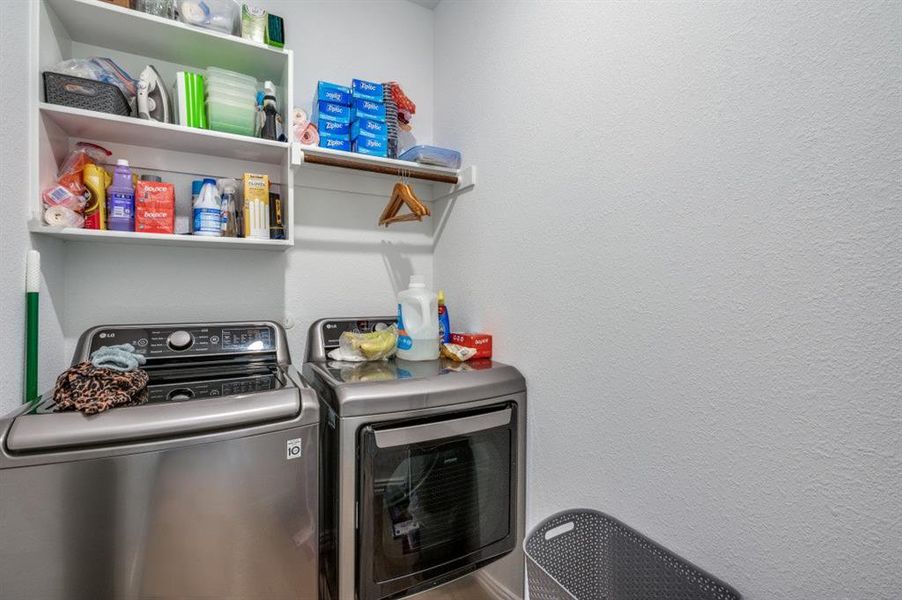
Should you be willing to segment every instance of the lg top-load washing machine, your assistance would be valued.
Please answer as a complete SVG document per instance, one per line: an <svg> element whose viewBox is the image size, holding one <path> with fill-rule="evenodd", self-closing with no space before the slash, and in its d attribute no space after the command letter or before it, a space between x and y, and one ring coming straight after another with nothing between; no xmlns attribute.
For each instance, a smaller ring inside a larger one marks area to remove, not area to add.
<svg viewBox="0 0 902 600"><path fill-rule="evenodd" d="M423 600L458 600L518 599L523 597L524 561L520 545L524 535L526 385L517 369L487 359L458 364L444 360L413 362L398 360L361 363L332 362L327 355L344 331L368 331L392 325L394 317L327 319L319 321L310 328L303 377L320 394L322 446L321 525L321 590L325 600L376 600L414 596Z"/></svg>
<svg viewBox="0 0 902 600"><path fill-rule="evenodd" d="M284 331L272 321L270 322L98 326L82 335L72 363L81 362L100 346L130 343L147 357L148 399L144 405L117 408L95 415L57 411L51 395L0 420L0 598L54 600L205 600L318 600L318 401L291 366Z"/></svg>

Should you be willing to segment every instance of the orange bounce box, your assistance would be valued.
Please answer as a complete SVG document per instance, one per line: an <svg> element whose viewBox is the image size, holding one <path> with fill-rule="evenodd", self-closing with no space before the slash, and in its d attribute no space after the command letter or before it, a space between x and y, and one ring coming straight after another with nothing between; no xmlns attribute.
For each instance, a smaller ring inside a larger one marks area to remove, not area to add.
<svg viewBox="0 0 902 600"><path fill-rule="evenodd" d="M471 358L475 359L492 357L492 335L481 333L452 333L451 338L452 343L467 347L476 349L477 353Z"/></svg>

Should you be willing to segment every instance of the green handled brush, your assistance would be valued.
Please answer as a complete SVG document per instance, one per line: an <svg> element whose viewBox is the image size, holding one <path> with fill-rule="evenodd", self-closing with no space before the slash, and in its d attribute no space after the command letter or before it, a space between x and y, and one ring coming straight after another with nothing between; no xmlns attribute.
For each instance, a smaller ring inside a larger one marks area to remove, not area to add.
<svg viewBox="0 0 902 600"><path fill-rule="evenodd" d="M27 254L26 269L26 361L25 393L24 402L28 403L38 398L38 343L39 321L39 296L41 275L40 268L40 252L31 249Z"/></svg>

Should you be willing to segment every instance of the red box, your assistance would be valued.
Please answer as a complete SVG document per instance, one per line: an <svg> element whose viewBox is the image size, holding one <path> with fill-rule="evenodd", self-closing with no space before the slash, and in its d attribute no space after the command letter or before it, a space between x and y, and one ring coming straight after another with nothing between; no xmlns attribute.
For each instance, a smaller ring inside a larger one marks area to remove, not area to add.
<svg viewBox="0 0 902 600"><path fill-rule="evenodd" d="M174 233L175 212L175 204L174 187L172 183L148 181L141 180L137 182L135 192L135 231L146 233Z"/></svg>
<svg viewBox="0 0 902 600"><path fill-rule="evenodd" d="M466 347L476 349L477 353L471 358L475 359L492 357L492 335L481 333L452 333L451 338L452 343Z"/></svg>

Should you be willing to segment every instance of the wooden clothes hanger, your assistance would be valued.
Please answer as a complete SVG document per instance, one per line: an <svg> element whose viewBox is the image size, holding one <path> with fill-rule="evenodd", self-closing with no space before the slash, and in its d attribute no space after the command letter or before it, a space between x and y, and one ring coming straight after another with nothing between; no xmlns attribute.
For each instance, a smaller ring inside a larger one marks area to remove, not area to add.
<svg viewBox="0 0 902 600"><path fill-rule="evenodd" d="M412 189L405 181L399 181L394 185L390 199L380 217L378 225L386 227L392 223L408 221L422 221L422 217L431 216L431 211L425 204L421 202ZM406 206L411 212L403 214L398 214L403 206Z"/></svg>

